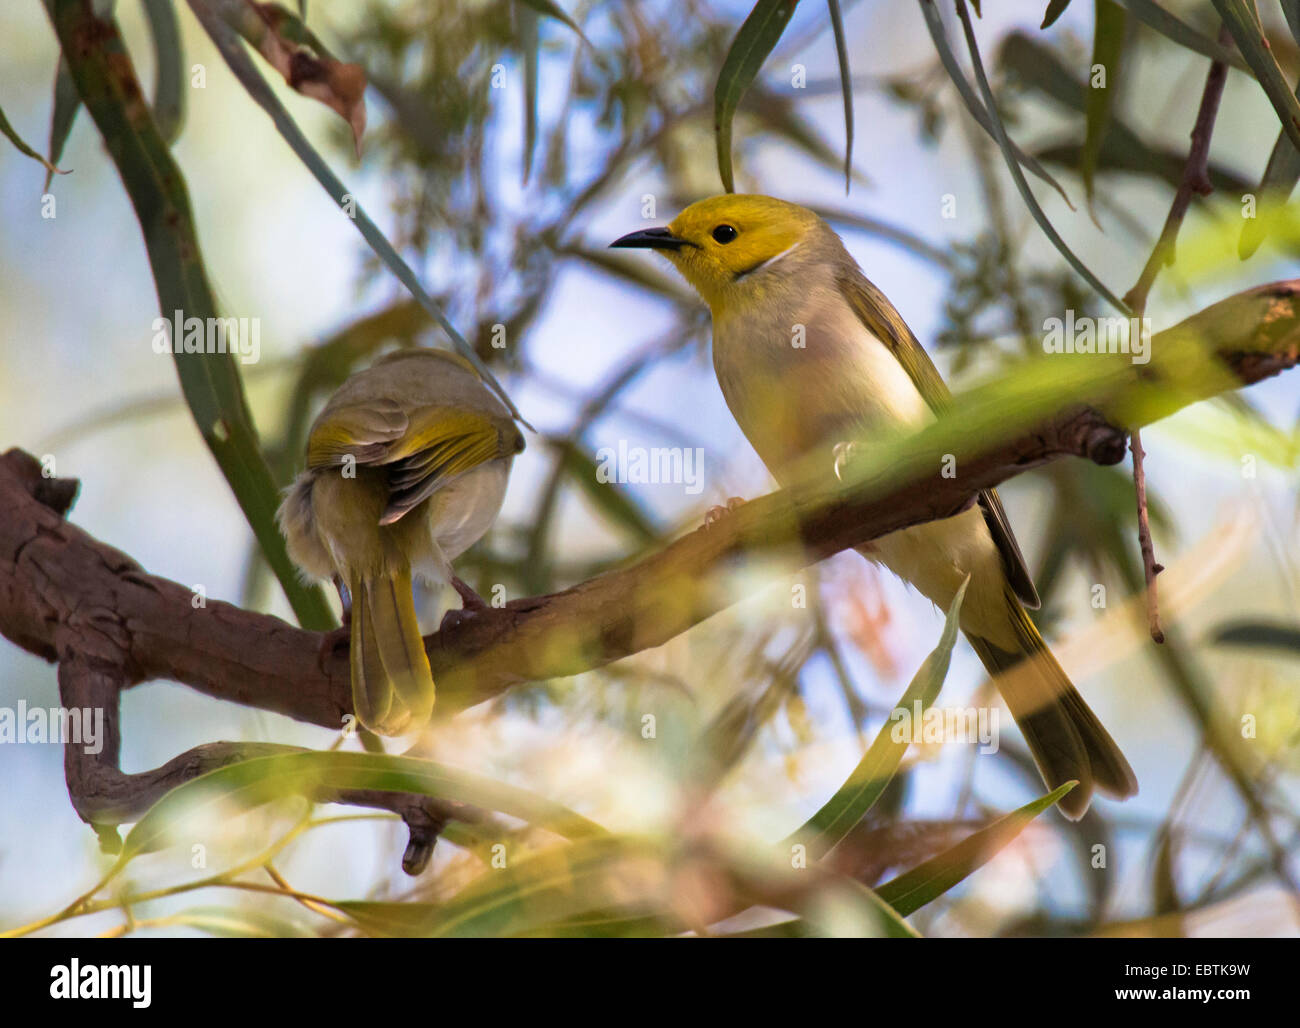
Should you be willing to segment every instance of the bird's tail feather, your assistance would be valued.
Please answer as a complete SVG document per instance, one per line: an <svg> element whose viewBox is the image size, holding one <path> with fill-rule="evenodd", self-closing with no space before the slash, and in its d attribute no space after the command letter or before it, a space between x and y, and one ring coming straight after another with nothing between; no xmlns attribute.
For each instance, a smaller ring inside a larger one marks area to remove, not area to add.
<svg viewBox="0 0 1300 1028"><path fill-rule="evenodd" d="M1007 600L1018 646L1010 651L980 636L968 635L975 651L991 675L1024 736L1045 783L1052 789L1074 778L1080 784L1060 802L1061 811L1075 821L1087 811L1094 788L1121 800L1138 793L1137 779L1122 752L1063 671L1018 600L1008 591Z"/></svg>
<svg viewBox="0 0 1300 1028"><path fill-rule="evenodd" d="M353 699L356 713L365 726L381 734L394 735L423 726L430 718L436 692L414 609L410 569L373 577L356 576L350 584L352 599L351 658Z"/></svg>

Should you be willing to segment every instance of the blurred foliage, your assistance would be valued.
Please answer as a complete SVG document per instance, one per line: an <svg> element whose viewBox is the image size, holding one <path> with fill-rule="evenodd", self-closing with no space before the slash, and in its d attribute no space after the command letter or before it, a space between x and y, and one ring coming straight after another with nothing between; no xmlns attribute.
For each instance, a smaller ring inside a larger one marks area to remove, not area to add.
<svg viewBox="0 0 1300 1028"><path fill-rule="evenodd" d="M967 4L919 0L935 53L911 73L854 79L838 1L823 10L761 0L751 8L701 1L369 0L344 18L324 2L310 5L310 51L363 67L373 105L358 160L386 188L388 237L366 251L358 291L380 289L396 258L431 289L426 297L393 288L387 305L305 346L287 369L285 415L258 452L279 486L296 472L310 419L344 378L390 346L441 345L439 319L495 371L553 392L576 410L567 430L530 442L546 464L540 496L527 523L502 522L462 561L465 578L518 595L564 589L674 533L624 485L595 483L590 439L604 419L645 417L623 407L629 387L670 360L704 351L707 320L678 282L586 239L586 222L637 178L654 183L655 219L719 187L796 194L758 175L758 150L775 145L861 186L881 155L870 150L852 173L853 97L880 99L914 116L921 147L956 146L979 180L984 222L967 237L935 243L847 204L829 219L930 260L948 276L938 345L954 375L988 362L1009 369L1040 347L1042 310L1096 315L1123 304L1067 244L1029 186L1027 171L1066 203L1076 176L1095 220L1118 228L1145 254L1158 227L1127 214L1118 184L1138 181L1166 196L1181 180L1186 154L1139 128L1139 104L1119 86L1150 63L1198 75L1212 54L1263 89L1282 120L1259 191L1281 212L1300 172L1294 135L1296 40L1273 12L1252 33L1252 3L1215 0L1241 52L1218 40L1208 11L1143 0L1098 0L1090 45L1059 20L1069 3L1042 3L1042 32L1014 30L980 44ZM826 682L854 741L895 704L889 618L868 602L873 580L825 568L802 576L807 604L768 603L663 648L565 683L535 683L492 705L481 719L502 734L506 711L580 738L595 727L636 725L647 705L661 712L654 773L672 784L671 815L656 833L613 831L538 795L414 758L348 753L288 755L224 768L177 789L130 831L118 863L80 903L21 932L92 912L131 909L130 927L191 928L215 934L659 934L709 930L748 910L722 934L910 933L913 929L980 923L980 904L950 890L1018 837L1058 796L1043 797L997 820L978 797L974 766L988 762L1037 789L1033 762L1016 746L970 760L945 818L909 808L915 762L881 730L841 789L795 834L776 844L725 829L736 805L763 805L762 784L745 784L743 771L778 764L794 783L836 737ZM1226 838L1181 795L1163 819L1095 810L1080 824L1050 823L1077 857L1083 904L1052 880L1032 913L988 927L1010 933L1164 932L1271 877L1295 888L1284 854L1300 834L1300 821L1278 779L1296 772L1298 737L1282 736L1262 769L1231 744L1231 697L1216 694L1188 641L1174 636L1159 656L1165 686L1181 699L1205 745L1188 781L1216 761L1242 801L1240 833ZM283 797L339 784L405 790L486 808L486 815L450 822L436 870L402 893L381 882L365 900L332 900L295 891L274 865L285 848L340 820L299 813L271 845L238 855L225 871L177 886L99 894L133 862L154 859L176 820L214 809L268 819L248 836L265 835ZM1126 473L1077 461L1053 464L1033 477L1043 500L1037 571L1044 627L1060 617L1072 573L1131 597L1143 587ZM573 269L614 278L627 290L658 299L676 318L675 331L634 351L585 397L539 375L530 355L546 299ZM1112 925L1113 875L1096 875L1092 849L1126 832L1151 845L1150 919ZM148 144L164 148L184 126L176 69L184 66L169 4L147 3L159 58ZM1294 698L1295 618L1273 624L1246 619L1223 626L1214 643L1288 662L1292 685L1260 694ZM789 89L774 68L787 55L830 42L839 76ZM1239 398L1222 406L1284 466L1296 467L1294 432L1273 427ZM939 644L898 704L935 702L955 639L954 608ZM135 909L209 886L250 892L250 903L146 915ZM57 72L48 161L56 163L80 103L65 62ZM577 498L603 551L570 553L558 511ZM845 139L826 137L808 109L818 96L843 95ZM1266 238L1293 253L1298 239L1279 218L1245 226L1243 258ZM265 542L249 548L245 602L261 604L268 581ZM1210 178L1232 206L1253 182L1240 168L1211 163ZM1027 260L1026 235L1041 230L1066 263ZM1151 521L1163 543L1177 539L1175 514L1153 495ZM353 160L352 125L334 125L331 162ZM322 157L293 146L333 194L342 186ZM84 430L156 408L157 398L81 423ZM1092 64L1124 71L1105 92L1087 88ZM1068 376L1036 399L1050 406L1073 396ZM648 429L690 443L692 428L649 423ZM243 0L190 0L195 11L238 8ZM757 906L786 912L777 925L750 923ZM1179 117L1191 117L1196 96L1179 96ZM35 156L0 115L0 130ZM1007 173L1023 202L1007 201ZM883 682L857 681L864 667Z"/></svg>

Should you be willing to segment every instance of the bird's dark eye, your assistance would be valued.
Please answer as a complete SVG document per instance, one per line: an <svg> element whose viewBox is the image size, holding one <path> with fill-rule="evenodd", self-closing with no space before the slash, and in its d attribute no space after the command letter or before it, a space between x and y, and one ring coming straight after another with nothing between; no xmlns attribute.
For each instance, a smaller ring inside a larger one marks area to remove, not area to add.
<svg viewBox="0 0 1300 1028"><path fill-rule="evenodd" d="M712 237L717 243L725 245L736 239L738 235L737 229L729 224L720 224L713 229L712 233Z"/></svg>

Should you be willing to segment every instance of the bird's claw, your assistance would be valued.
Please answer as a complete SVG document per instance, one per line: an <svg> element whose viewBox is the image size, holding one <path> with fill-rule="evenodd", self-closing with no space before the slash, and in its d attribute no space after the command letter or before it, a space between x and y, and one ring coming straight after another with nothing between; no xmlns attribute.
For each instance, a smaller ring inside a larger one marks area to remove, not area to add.
<svg viewBox="0 0 1300 1028"><path fill-rule="evenodd" d="M483 612L489 609L489 604L471 587L457 576L452 576L451 584L461 598L464 610L475 613Z"/></svg>
<svg viewBox="0 0 1300 1028"><path fill-rule="evenodd" d="M490 609L490 605L471 587L457 576L452 576L450 583L460 597L463 605L461 609L453 609L446 612L440 624L440 630L453 629L473 617Z"/></svg>

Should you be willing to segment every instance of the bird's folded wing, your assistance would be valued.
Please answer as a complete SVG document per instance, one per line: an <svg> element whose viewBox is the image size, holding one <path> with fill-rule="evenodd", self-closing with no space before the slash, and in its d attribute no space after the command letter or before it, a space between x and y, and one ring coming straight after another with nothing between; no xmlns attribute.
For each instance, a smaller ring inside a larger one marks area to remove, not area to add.
<svg viewBox="0 0 1300 1028"><path fill-rule="evenodd" d="M1018 599L1029 609L1039 609L1041 602L999 497L994 488L980 491L978 500L987 526L999 551L1009 583Z"/></svg>
<svg viewBox="0 0 1300 1028"><path fill-rule="evenodd" d="M341 465L349 457L361 464L382 463L393 444L407 433L409 424L407 415L397 403L389 400L378 400L344 407L323 414L314 426L308 440L307 465L310 469Z"/></svg>
<svg viewBox="0 0 1300 1028"><path fill-rule="evenodd" d="M855 267L839 275L838 286L859 319L871 333L888 347L905 370L932 411L938 416L951 406L951 394L935 366L898 311L881 291ZM980 491L979 502L987 526L1001 557L1008 580L1016 595L1028 608L1037 609L1041 602L1000 500L994 489Z"/></svg>
<svg viewBox="0 0 1300 1028"><path fill-rule="evenodd" d="M382 463L388 466L390 491L389 502L379 523L388 524L395 521L454 478L486 462L515 454L522 448L522 437L509 418L494 418L474 411L432 408L420 411L412 416L408 432L392 448Z"/></svg>
<svg viewBox="0 0 1300 1028"><path fill-rule="evenodd" d="M390 401L371 401L330 411L315 425L308 442L308 467L318 468L342 465L349 456L358 464L387 469L390 493L380 524L393 523L447 482L482 463L522 450L522 437L509 418L495 418L473 411L451 408L426 408L409 414Z"/></svg>

